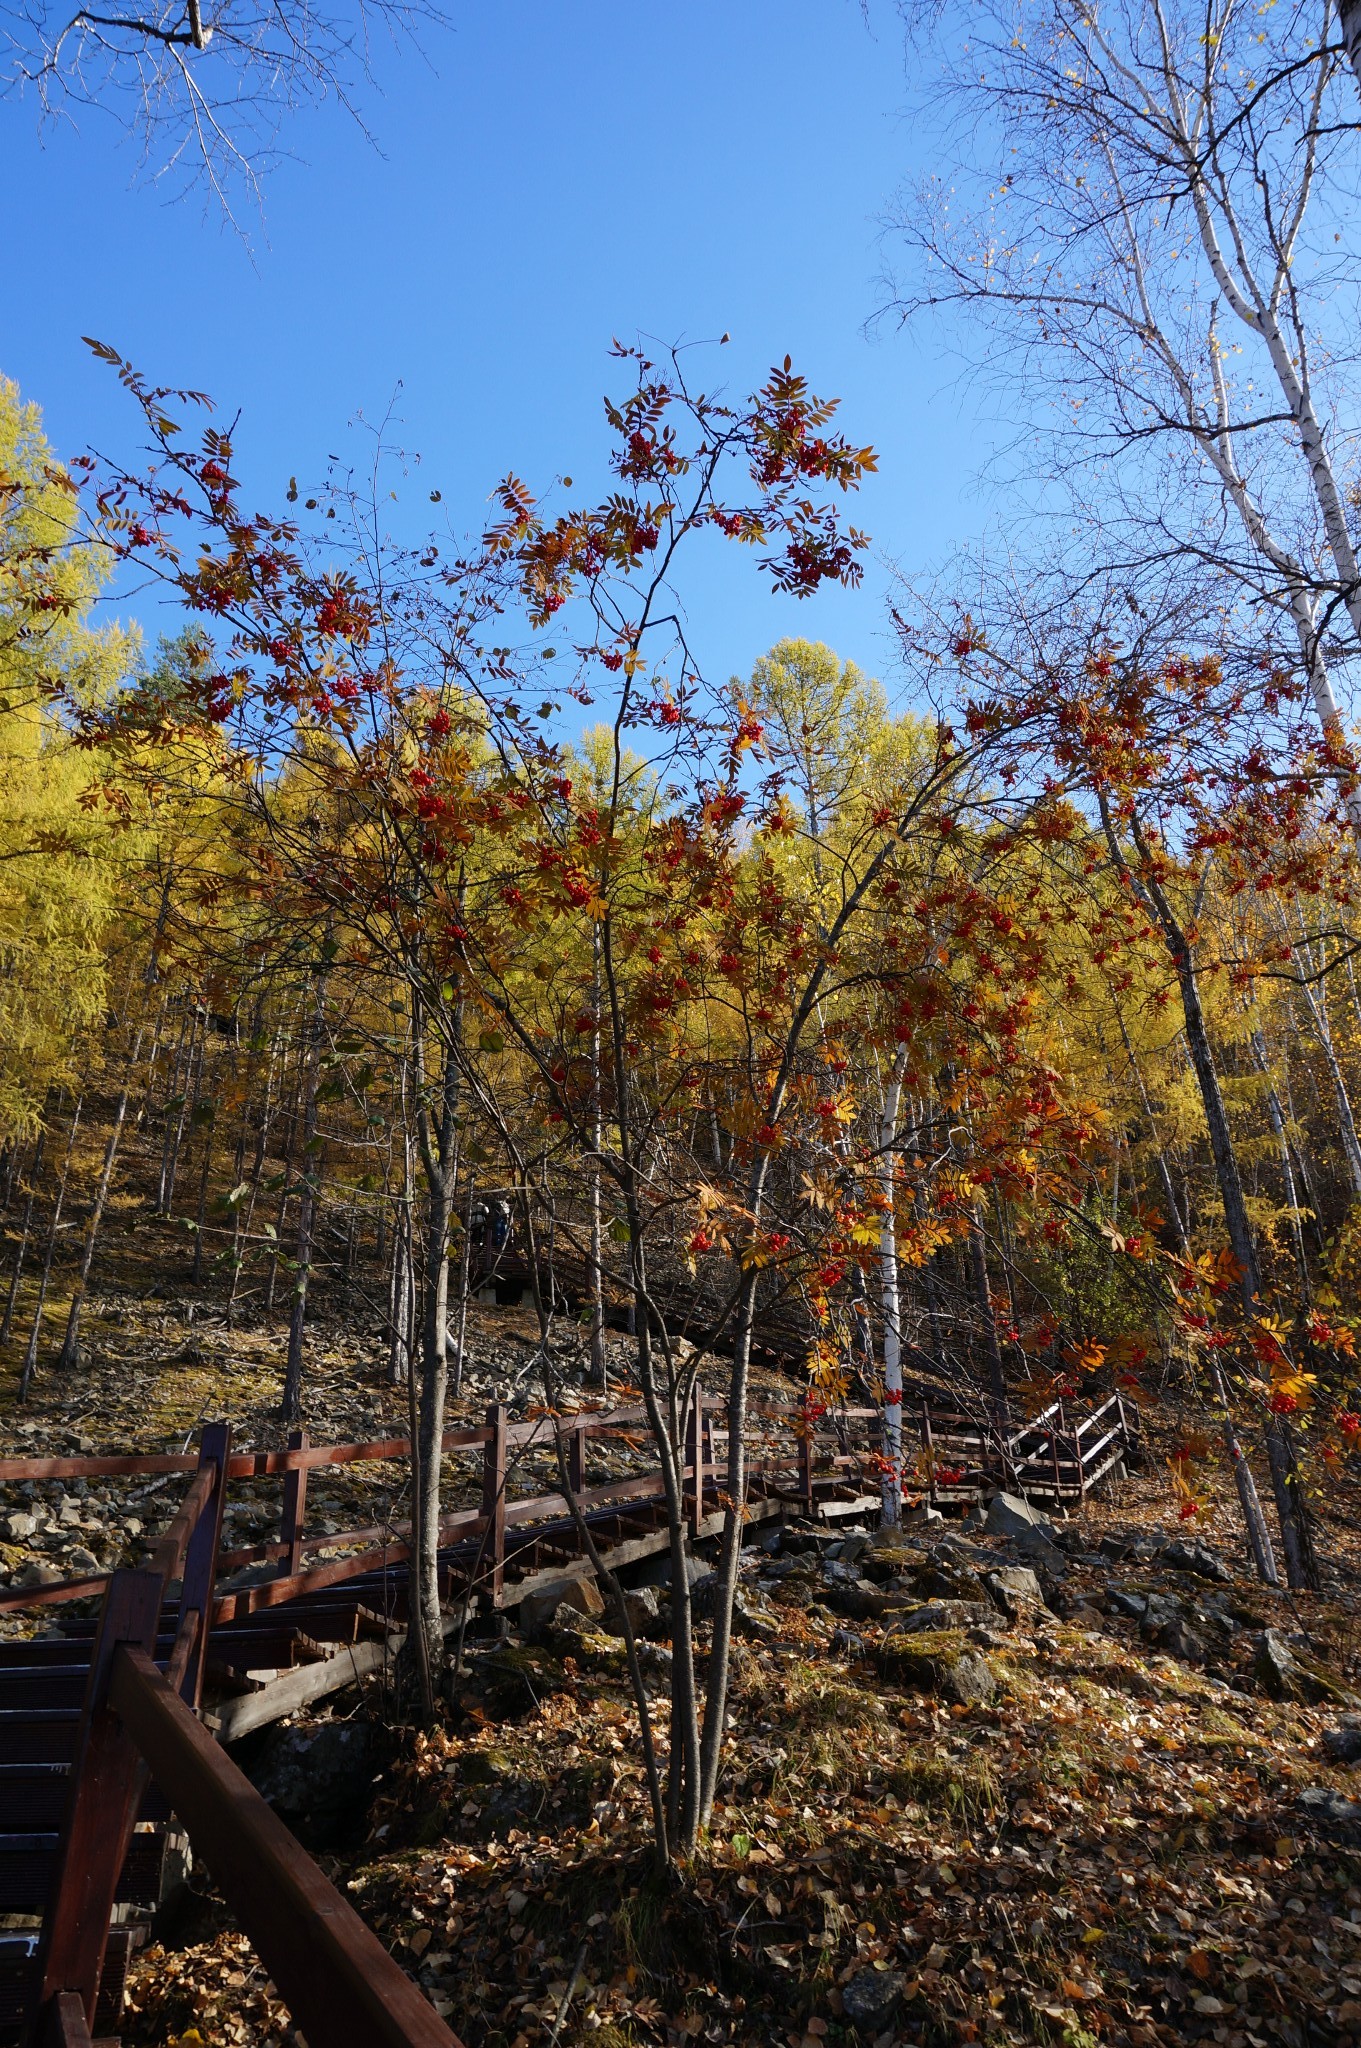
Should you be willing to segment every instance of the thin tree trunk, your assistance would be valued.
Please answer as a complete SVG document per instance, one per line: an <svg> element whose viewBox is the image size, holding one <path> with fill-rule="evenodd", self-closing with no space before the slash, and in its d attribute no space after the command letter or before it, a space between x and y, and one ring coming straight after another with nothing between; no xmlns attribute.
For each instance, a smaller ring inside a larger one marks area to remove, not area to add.
<svg viewBox="0 0 1361 2048"><path fill-rule="evenodd" d="M994 1421L999 1429L1005 1430L1010 1421L1004 1366L987 1272L985 1241L981 1207L976 1201L972 1208L969 1235L969 1256L976 1306L982 1322L988 1361L990 1399Z"/></svg>
<svg viewBox="0 0 1361 2048"><path fill-rule="evenodd" d="M274 1226L274 1238L265 1292L264 1308L267 1316L272 1316L288 1206L294 1192L292 1179L301 1122L300 1105L305 1083L305 1072L300 1070L289 1117L283 1162L283 1178Z"/></svg>
<svg viewBox="0 0 1361 2048"><path fill-rule="evenodd" d="M908 1050L905 1043L896 1055L882 1107L877 1172L881 1202L880 1261L884 1372L883 1461L881 1520L885 1527L897 1526L901 1519L903 1465L901 1315L896 1219L897 1169L896 1135Z"/></svg>
<svg viewBox="0 0 1361 2048"><path fill-rule="evenodd" d="M1361 0L1339 0L1339 21L1342 38L1347 57L1361 86Z"/></svg>
<svg viewBox="0 0 1361 2048"><path fill-rule="evenodd" d="M601 995L599 967L600 939L598 924L592 923L593 972L592 981L592 1013L595 1019L592 1035L592 1103L591 1107L592 1155L590 1166L590 1266L589 1281L590 1333L590 1379L608 1395L608 1374L604 1338L601 1148L603 1140L600 1013Z"/></svg>
<svg viewBox="0 0 1361 2048"><path fill-rule="evenodd" d="M392 1233L392 1254L389 1267L388 1305L389 1309L388 1383L395 1387L404 1384L409 1375L410 1359L410 1329L406 1319L410 1293L407 1226L404 1220L404 1203L399 1196Z"/></svg>
<svg viewBox="0 0 1361 2048"><path fill-rule="evenodd" d="M1170 1167L1158 1128L1145 1080L1122 1014L1116 1005L1116 1015L1130 1069L1135 1078L1154 1148L1165 1202L1169 1213L1169 1225L1174 1235L1179 1252L1185 1257L1189 1252L1189 1239L1174 1186Z"/></svg>
<svg viewBox="0 0 1361 2048"><path fill-rule="evenodd" d="M1268 1418L1266 1437L1268 1459L1286 1563L1287 1582L1291 1590L1317 1589L1318 1567L1314 1549L1307 1504L1304 1498L1292 1435L1284 1416L1273 1415Z"/></svg>
<svg viewBox="0 0 1361 2048"><path fill-rule="evenodd" d="M1133 829L1145 870L1136 876L1124 861L1103 799L1102 816L1112 856L1161 930L1177 979L1182 1002L1185 1040L1199 1087L1224 1214L1229 1243L1240 1272L1240 1291L1246 1316L1255 1315L1260 1291L1260 1275L1238 1163L1205 1020L1190 945L1165 893L1155 877L1146 846L1136 824ZM1289 1572L1292 1548L1297 1554L1307 1548L1307 1538L1296 1525L1296 1508L1303 1509L1303 1499L1275 1484L1280 1451L1273 1449L1276 1417L1267 1423L1267 1448ZM1263 1556L1249 1529L1259 1573L1265 1576ZM1235 1477L1248 1469L1240 1454L1235 1461Z"/></svg>
<svg viewBox="0 0 1361 2048"><path fill-rule="evenodd" d="M163 1204L164 1214L171 1215L179 1163L186 1130L191 1124L198 1105L206 1050L207 1028L207 1006L196 1006L192 1023L187 1066L186 1085L175 1127L173 1144L171 1148Z"/></svg>
<svg viewBox="0 0 1361 2048"><path fill-rule="evenodd" d="M54 1199L33 1321L22 1367L19 1391L20 1403L26 1400L36 1365L47 1295L70 1164L81 1115L84 1089L75 1101L61 1172Z"/></svg>
<svg viewBox="0 0 1361 2048"><path fill-rule="evenodd" d="M317 1093L320 1077L320 1058L325 1006L325 975L317 981L304 1077L303 1171L300 1183L296 1247L296 1275L292 1299L286 1371L281 1406L281 1419L296 1426L301 1419L305 1323L317 1211L320 1198L319 1155L317 1145Z"/></svg>
<svg viewBox="0 0 1361 2048"><path fill-rule="evenodd" d="M7 1343L11 1334L15 1307L28 1245L48 1127L44 1124L39 1131L27 1177L28 1184L19 1242L16 1251L3 1320L0 1324L0 1344Z"/></svg>
<svg viewBox="0 0 1361 2048"><path fill-rule="evenodd" d="M87 1226L79 1270L72 1297L63 1342L56 1364L59 1370L75 1370L80 1360L80 1327L83 1309L127 1110L132 1080L144 1032L139 1028L127 1059L123 1081L116 1104L113 1122L106 1145L100 1176Z"/></svg>
<svg viewBox="0 0 1361 2048"><path fill-rule="evenodd" d="M1361 1196L1361 1142L1358 1137L1348 1091L1336 1053L1326 1007L1326 999L1321 993L1316 996L1310 982L1302 977L1300 990L1310 1014L1332 1085L1337 1112L1341 1145L1353 1196Z"/></svg>
<svg viewBox="0 0 1361 2048"><path fill-rule="evenodd" d="M470 1171L463 1200L465 1223L461 1236L459 1284L459 1319L452 1372L452 1386L456 1397L462 1392L465 1363L467 1321L470 1287L471 1230L470 1221L475 1192L474 1179Z"/></svg>
<svg viewBox="0 0 1361 2048"><path fill-rule="evenodd" d="M227 1320L229 1327L235 1310L244 1260L241 1243L249 1244L254 1212L258 1197L273 1119L273 1092L275 1069L283 1035L276 1030L271 1041L269 1058L266 1068L264 1097L244 1214L239 1200L234 1207L233 1231L232 1279L227 1306Z"/></svg>
<svg viewBox="0 0 1361 2048"><path fill-rule="evenodd" d="M158 1214L166 1215L168 1206L167 1194L170 1174L172 1146L177 1143L175 1118L182 1117L185 1097L181 1092L181 1075L186 1036L189 1030L191 1012L187 1000L181 1013L180 1028L172 1062L167 1095L163 1110L165 1122L156 1206Z"/></svg>
<svg viewBox="0 0 1361 2048"><path fill-rule="evenodd" d="M442 1481L442 1444L448 1381L447 1326L448 1241L460 1167L458 1049L461 1045L462 1003L445 1016L451 1035L442 1046L439 1081L427 1089L427 1027L421 1003L413 1002L414 1085L416 1128L427 1191L421 1298L421 1342L418 1387L414 1532L410 1568L410 1609L421 1640L413 1649L426 1717L434 1715L434 1685L445 1664L438 1567Z"/></svg>
<svg viewBox="0 0 1361 2048"><path fill-rule="evenodd" d="M1220 1366L1216 1362L1212 1369L1212 1380L1222 1408L1222 1431L1239 1498L1248 1540L1259 1579L1266 1584L1279 1585L1279 1576L1269 1531L1261 1506L1254 1476L1240 1442L1234 1425L1227 1386Z"/></svg>
<svg viewBox="0 0 1361 2048"><path fill-rule="evenodd" d="M1307 1302L1310 1296L1310 1277L1293 1169L1284 1116L1271 1071L1264 1039L1261 1029L1254 1027L1249 1038L1255 1063L1267 1084L1267 1104L1268 1116L1279 1152L1286 1202L1290 1213L1293 1239L1303 1298Z"/></svg>

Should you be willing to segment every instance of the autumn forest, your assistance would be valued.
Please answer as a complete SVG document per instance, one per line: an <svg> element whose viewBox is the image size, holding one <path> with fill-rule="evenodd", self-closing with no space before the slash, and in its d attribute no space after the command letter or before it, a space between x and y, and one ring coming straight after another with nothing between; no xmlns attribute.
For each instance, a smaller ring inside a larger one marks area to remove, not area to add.
<svg viewBox="0 0 1361 2048"><path fill-rule="evenodd" d="M992 524L945 552L887 553L867 508L920 497L910 458L772 326L751 376L731 342L599 337L594 422L450 497L381 419L320 466L258 442L233 390L200 391L189 331L139 361L96 332L79 345L102 410L88 443L57 447L41 382L0 380L0 1703L0 1889L0 2033L17 2041L376 2041L379 2020L314 2017L239 1900L224 1832L143 1746L160 1805L128 1807L122 1850L187 1831L189 1876L159 1873L142 1906L65 1902L102 1720L143 1742L126 1647L341 1893L406 1986L380 2038L498 2048L722 2042L1339 2044L1361 2041L1361 1518L1360 475L1356 439L1361 10L1353 1L957 0L857 17L929 139L920 182L880 194L881 302L864 265L879 354L940 343L999 418ZM175 162L229 238L276 173L261 133L346 93L354 24L172 5L150 22L14 22L12 123L74 95L114 104L150 163ZM50 1763L5 1733L68 1665L75 1749ZM204 1618L184 1634L198 1524L172 1556L183 1469L213 1480ZM39 1834L19 1794L41 1762L70 1798ZM443 16L384 8L396 39L441 37ZM369 1660L323 1682L345 1640Z"/></svg>

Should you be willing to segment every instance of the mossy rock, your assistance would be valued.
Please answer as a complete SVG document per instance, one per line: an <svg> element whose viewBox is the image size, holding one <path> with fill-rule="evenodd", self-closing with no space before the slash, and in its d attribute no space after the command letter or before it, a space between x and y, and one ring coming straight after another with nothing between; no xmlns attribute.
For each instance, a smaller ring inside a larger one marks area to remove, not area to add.
<svg viewBox="0 0 1361 2048"><path fill-rule="evenodd" d="M541 1647L506 1643L488 1653L476 1656L469 1661L467 1676L472 1685L484 1694L487 1708L494 1714L513 1715L529 1710L546 1694L567 1689L568 1681L562 1663Z"/></svg>
<svg viewBox="0 0 1361 2048"><path fill-rule="evenodd" d="M986 1704L996 1695L996 1679L986 1657L969 1643L962 1630L941 1630L888 1636L880 1646L877 1663L883 1676L911 1689L950 1700L961 1705Z"/></svg>
<svg viewBox="0 0 1361 2048"><path fill-rule="evenodd" d="M877 1537L858 1562L862 1574L879 1584L921 1570L926 1562L923 1546L905 1543L895 1532L886 1538Z"/></svg>
<svg viewBox="0 0 1361 2048"><path fill-rule="evenodd" d="M1339 1707L1356 1707L1356 1697L1327 1667L1285 1642L1277 1631L1266 1629L1255 1647L1254 1674L1271 1697L1279 1701Z"/></svg>
<svg viewBox="0 0 1361 2048"><path fill-rule="evenodd" d="M458 1775L467 1785L486 1785L521 1776L519 1766L507 1752L496 1748L471 1747L459 1758Z"/></svg>
<svg viewBox="0 0 1361 2048"><path fill-rule="evenodd" d="M555 1633L555 1641L565 1654L573 1658L578 1667L608 1676L623 1677L627 1675L627 1657L623 1640L589 1625L578 1630L574 1628L570 1633Z"/></svg>

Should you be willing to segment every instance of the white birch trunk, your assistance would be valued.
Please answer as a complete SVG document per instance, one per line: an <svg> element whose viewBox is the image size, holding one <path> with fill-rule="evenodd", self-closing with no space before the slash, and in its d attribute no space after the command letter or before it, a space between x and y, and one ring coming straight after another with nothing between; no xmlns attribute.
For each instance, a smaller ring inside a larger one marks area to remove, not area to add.
<svg viewBox="0 0 1361 2048"><path fill-rule="evenodd" d="M881 1114L878 1175L879 1188L886 1205L881 1213L880 1254L881 1295L883 1314L884 1391L883 1454L888 1468L882 1476L882 1526L895 1527L901 1519L902 1479L902 1388L901 1315L896 1227L895 1192L897 1156L895 1138L908 1050L903 1046L896 1055Z"/></svg>

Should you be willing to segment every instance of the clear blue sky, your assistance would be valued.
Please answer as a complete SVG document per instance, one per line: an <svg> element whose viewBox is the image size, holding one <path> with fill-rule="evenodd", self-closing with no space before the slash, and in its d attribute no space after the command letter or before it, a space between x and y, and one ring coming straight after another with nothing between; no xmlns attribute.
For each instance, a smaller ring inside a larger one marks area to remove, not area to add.
<svg viewBox="0 0 1361 2048"><path fill-rule="evenodd" d="M306 115L286 132L296 158L272 173L252 251L195 197L173 203L134 179L135 155L97 115L40 137L31 106L0 102L0 181L9 193L0 368L42 405L55 447L67 456L90 444L131 457L136 423L114 380L80 345L85 332L110 341L157 380L209 389L225 413L240 408L239 466L253 502L279 504L289 473L315 480L329 451L343 456L353 414L381 415L396 391L403 445L422 452L421 491L438 484L464 527L480 524L488 491L507 468L538 484L561 472L589 474L604 442L600 410L611 334L681 339L732 333L712 372L740 391L789 351L819 391L842 396L846 431L881 450L881 471L854 510L879 549L913 567L936 563L988 518L974 481L989 442L937 341L865 333L882 261L878 223L897 186L920 175L925 147L908 119L900 30L887 0L862 13L858 0L693 0L667 7L597 0L489 5L451 0L457 26L420 56L383 57L380 96L364 97L381 153L334 107ZM861 594L833 593L806 605L773 598L753 570L707 568L687 594L698 647L715 675L741 669L783 632L823 637L876 672L890 664L882 570L871 561Z"/></svg>

